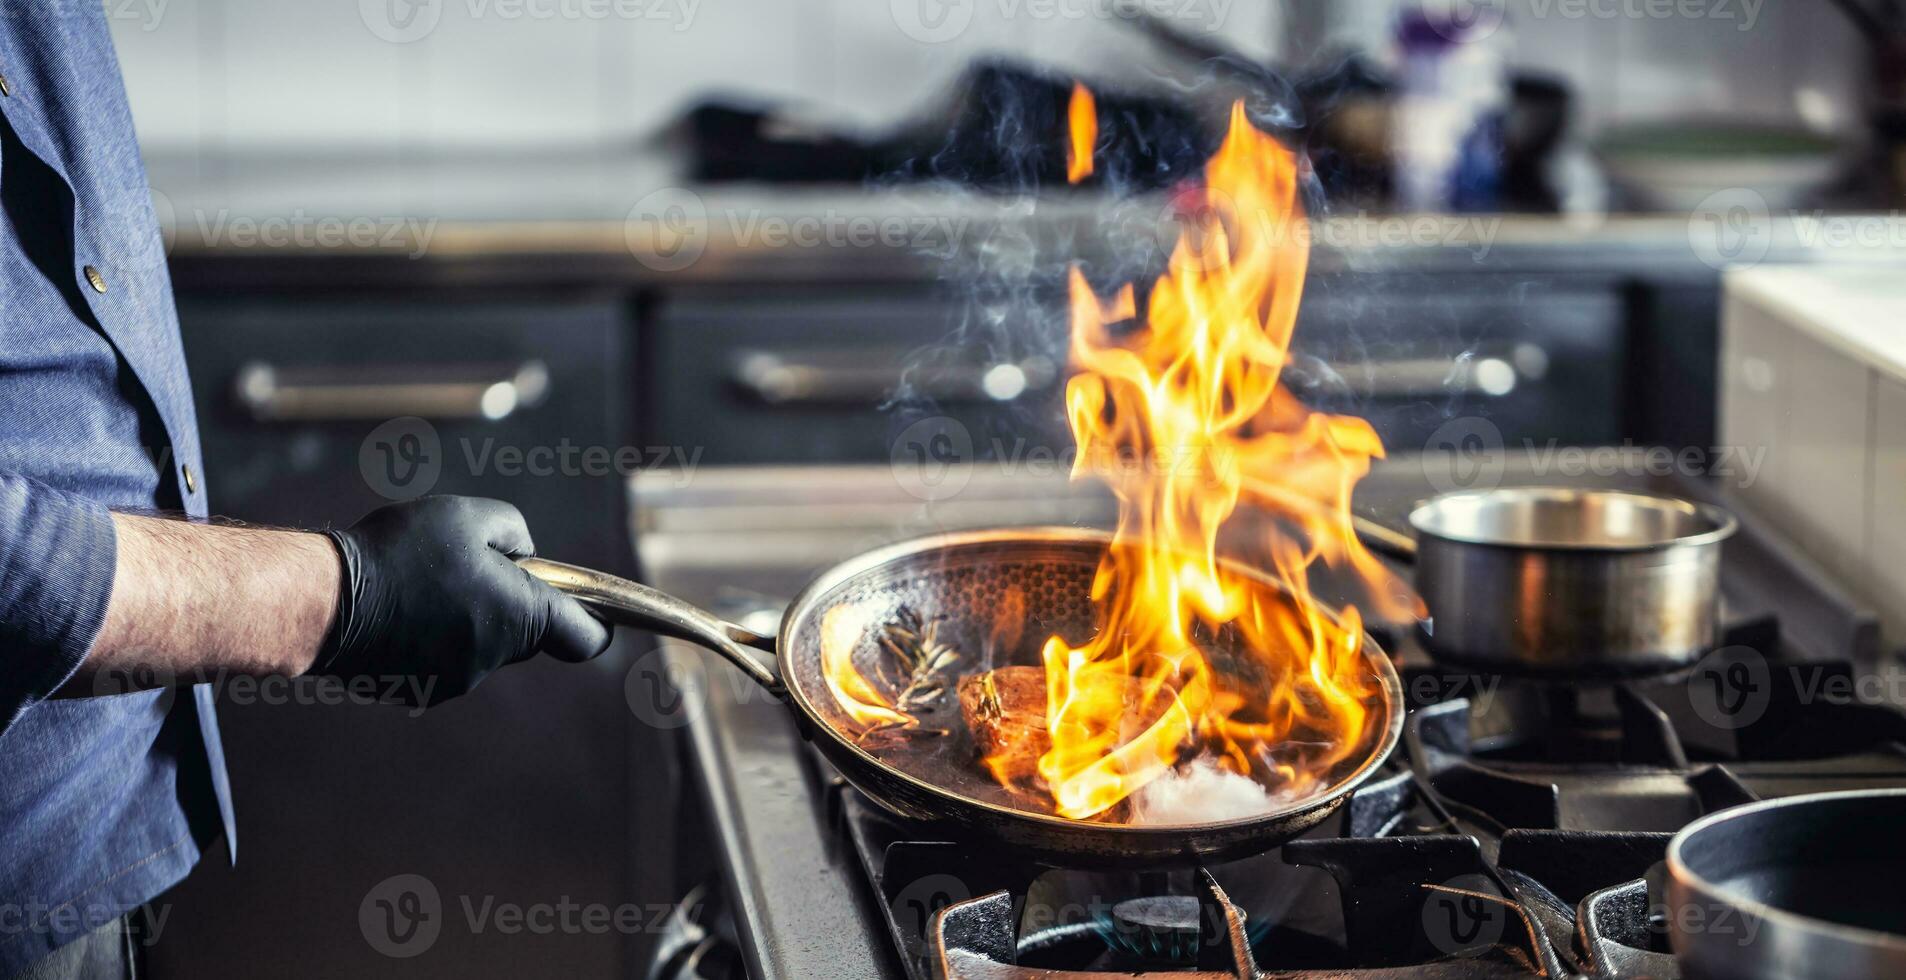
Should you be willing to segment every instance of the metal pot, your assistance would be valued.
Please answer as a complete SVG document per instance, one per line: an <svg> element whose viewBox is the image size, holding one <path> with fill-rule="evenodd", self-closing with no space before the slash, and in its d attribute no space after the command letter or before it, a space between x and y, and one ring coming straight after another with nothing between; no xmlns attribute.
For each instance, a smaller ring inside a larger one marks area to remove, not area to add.
<svg viewBox="0 0 1906 980"><path fill-rule="evenodd" d="M1428 612L1423 638L1432 655L1448 663L1513 673L1582 676L1633 676L1687 668L1715 644L1718 629L1719 565L1722 543L1736 531L1736 520L1720 508L1669 497L1632 492L1545 487L1521 487L1450 493L1419 503L1408 516L1416 539L1360 521L1359 533L1371 548L1413 560L1415 586Z"/></svg>
<svg viewBox="0 0 1906 980"><path fill-rule="evenodd" d="M1906 789L1825 793L1774 800L1720 811L1688 825L1671 840L1667 854L1669 939L1679 962L1690 977L1723 980L1906 977L1906 833Z"/></svg>
<svg viewBox="0 0 1906 980"><path fill-rule="evenodd" d="M1018 806L955 741L945 751L896 765L879 759L850 734L855 729L827 686L820 663L822 620L832 609L859 606L869 623L891 622L903 606L940 624L940 635L957 646L965 636L978 648L998 627L1001 603L1013 591L1024 606L1022 632L1032 645L1018 655L1026 658L1048 634L1083 639L1097 621L1090 584L1112 539L1103 532L1066 528L1019 528L945 534L890 546L859 556L823 573L786 610L778 639L760 636L653 589L600 572L536 558L519 561L528 572L579 599L612 621L695 642L723 656L792 709L798 726L842 776L878 804L905 818L949 823L959 830L1078 863L1126 866L1229 859L1269 850L1326 819L1386 759L1400 736L1404 709L1399 678L1380 646L1366 635L1363 650L1371 682L1370 719L1358 747L1316 792L1256 816L1217 822L1163 826L1115 824L1068 819ZM878 637L865 637L855 659L877 655ZM1237 571L1277 587L1260 573L1238 567ZM1000 664L1014 662L1013 651L1000 651ZM773 652L772 664L751 651Z"/></svg>

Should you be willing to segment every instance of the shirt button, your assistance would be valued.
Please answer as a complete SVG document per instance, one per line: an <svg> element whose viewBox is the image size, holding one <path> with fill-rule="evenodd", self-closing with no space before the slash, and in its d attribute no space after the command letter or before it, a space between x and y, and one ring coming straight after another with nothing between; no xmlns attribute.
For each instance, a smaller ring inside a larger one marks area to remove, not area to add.
<svg viewBox="0 0 1906 980"><path fill-rule="evenodd" d="M95 292L103 294L107 291L107 284L102 274L95 266L88 265L83 268L84 276Z"/></svg>
<svg viewBox="0 0 1906 980"><path fill-rule="evenodd" d="M6 97L11 96L12 92L11 86L4 74L0 74L0 97Z"/></svg>
<svg viewBox="0 0 1906 980"><path fill-rule="evenodd" d="M196 493L197 487L197 481L193 470L190 464L181 464L181 471L182 482L187 493Z"/></svg>

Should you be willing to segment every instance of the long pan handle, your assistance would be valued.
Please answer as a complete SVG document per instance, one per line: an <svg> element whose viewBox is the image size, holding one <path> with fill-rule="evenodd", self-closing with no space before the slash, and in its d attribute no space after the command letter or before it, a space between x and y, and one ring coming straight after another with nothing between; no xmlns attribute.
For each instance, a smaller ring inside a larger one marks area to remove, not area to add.
<svg viewBox="0 0 1906 980"><path fill-rule="evenodd" d="M1367 549L1407 563L1414 563L1418 549L1416 540L1410 535L1369 518L1353 514L1349 517L1353 532ZM1247 496L1276 510L1307 511L1321 516L1325 513L1317 502L1272 482L1247 480L1243 488Z"/></svg>
<svg viewBox="0 0 1906 980"><path fill-rule="evenodd" d="M1368 518L1352 515L1351 520L1355 534L1365 547L1373 551L1407 562L1414 562L1417 552L1417 545L1414 537Z"/></svg>
<svg viewBox="0 0 1906 980"><path fill-rule="evenodd" d="M700 645L722 656L771 693L779 695L784 689L781 679L749 649L773 653L776 641L722 620L687 602L650 587L596 570L540 558L521 558L517 563L536 578L575 598L611 622L647 630Z"/></svg>

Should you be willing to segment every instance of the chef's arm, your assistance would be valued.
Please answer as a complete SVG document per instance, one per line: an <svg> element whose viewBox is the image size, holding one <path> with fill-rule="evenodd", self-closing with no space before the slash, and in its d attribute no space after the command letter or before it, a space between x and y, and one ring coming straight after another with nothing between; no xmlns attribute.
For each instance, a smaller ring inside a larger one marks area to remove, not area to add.
<svg viewBox="0 0 1906 980"><path fill-rule="evenodd" d="M0 473L0 739L35 705L55 695L82 696L238 674L300 674L420 678L429 682L405 688L432 704L467 691L494 670L544 651L565 660L586 660L607 648L610 631L575 602L526 574L513 560L534 550L517 510L502 502L439 496L378 509L348 530L323 534L235 527L114 513L98 502L18 475Z"/></svg>
<svg viewBox="0 0 1906 980"><path fill-rule="evenodd" d="M338 549L322 534L207 524L113 513L117 544L114 580L102 627L78 671L79 694L117 690L109 679L118 674L134 681L148 677L189 679L219 673L300 675L312 667L331 628L337 611L341 572Z"/></svg>
<svg viewBox="0 0 1906 980"><path fill-rule="evenodd" d="M48 698L105 694L219 673L301 673L311 666L333 622L341 580L338 552L322 535L228 527L111 513L102 503L29 478L0 472L0 736L37 703Z"/></svg>
<svg viewBox="0 0 1906 980"><path fill-rule="evenodd" d="M432 497L378 509L348 530L322 534L189 523L120 514L111 515L118 536L116 578L103 624L73 683L94 693L122 691L151 677L189 682L232 673L424 679L404 691L430 704L467 692L494 670L545 651L569 661L589 659L607 647L610 631L574 601L529 575L512 560L535 551L527 527L515 508L503 502L462 497Z"/></svg>

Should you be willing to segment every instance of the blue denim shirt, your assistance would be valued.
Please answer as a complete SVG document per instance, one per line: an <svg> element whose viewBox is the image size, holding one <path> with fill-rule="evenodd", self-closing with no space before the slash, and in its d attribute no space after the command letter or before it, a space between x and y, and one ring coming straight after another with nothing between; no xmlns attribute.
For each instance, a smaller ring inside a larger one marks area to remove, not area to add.
<svg viewBox="0 0 1906 980"><path fill-rule="evenodd" d="M158 894L183 877L222 827L235 850L229 792L209 689L48 700L75 671L100 628L113 587L116 543L108 509L171 510L206 515L196 424L163 249L111 40L99 0L0 0L0 205L0 554L0 976L8 976L62 944Z"/></svg>

